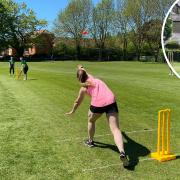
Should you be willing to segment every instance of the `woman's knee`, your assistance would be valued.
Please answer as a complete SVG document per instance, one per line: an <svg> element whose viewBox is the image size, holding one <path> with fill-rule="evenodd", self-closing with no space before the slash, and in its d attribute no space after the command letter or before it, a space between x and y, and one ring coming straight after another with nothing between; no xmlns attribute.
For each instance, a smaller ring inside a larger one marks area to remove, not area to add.
<svg viewBox="0 0 180 180"><path fill-rule="evenodd" d="M88 122L94 123L100 116L99 114L93 113L90 111L88 113Z"/></svg>
<svg viewBox="0 0 180 180"><path fill-rule="evenodd" d="M88 122L91 123L95 123L96 119L97 118L92 117L94 116L88 115Z"/></svg>
<svg viewBox="0 0 180 180"><path fill-rule="evenodd" d="M93 113L89 111L88 114L88 122L93 122Z"/></svg>

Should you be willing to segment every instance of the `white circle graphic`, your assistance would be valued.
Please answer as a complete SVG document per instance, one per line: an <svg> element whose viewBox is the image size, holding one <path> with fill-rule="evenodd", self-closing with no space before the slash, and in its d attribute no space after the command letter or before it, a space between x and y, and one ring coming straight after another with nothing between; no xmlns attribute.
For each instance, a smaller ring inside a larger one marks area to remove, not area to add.
<svg viewBox="0 0 180 180"><path fill-rule="evenodd" d="M176 71L169 61L169 59L167 57L164 46L164 32L165 26L167 19L173 8L179 1L180 0L176 0L171 7L166 15L166 16L163 23L161 35L161 43L164 56L167 63L169 67L176 76L176 77L180 79L180 76Z"/></svg>

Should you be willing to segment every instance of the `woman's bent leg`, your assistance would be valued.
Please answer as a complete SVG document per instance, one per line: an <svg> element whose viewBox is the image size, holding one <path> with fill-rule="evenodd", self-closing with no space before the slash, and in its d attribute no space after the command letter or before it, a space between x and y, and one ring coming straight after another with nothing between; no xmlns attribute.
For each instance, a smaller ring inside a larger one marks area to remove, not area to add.
<svg viewBox="0 0 180 180"><path fill-rule="evenodd" d="M93 141L94 136L95 132L95 124L96 120L102 115L99 113L92 113L91 110L89 110L88 115L88 137L90 141Z"/></svg>

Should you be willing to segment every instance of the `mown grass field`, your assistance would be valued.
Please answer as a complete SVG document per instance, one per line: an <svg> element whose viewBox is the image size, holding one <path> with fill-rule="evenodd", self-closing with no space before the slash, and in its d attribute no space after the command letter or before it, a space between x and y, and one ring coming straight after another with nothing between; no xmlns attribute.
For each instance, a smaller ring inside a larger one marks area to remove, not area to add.
<svg viewBox="0 0 180 180"><path fill-rule="evenodd" d="M180 115L180 80L173 76L169 76L169 67L165 64L131 62L69 62L51 62L29 63L29 76L27 81L20 80L16 80L8 75L8 63L0 63L0 179L19 180L24 180L28 179L35 180L44 180L49 179L56 180L67 179L87 180L102 179L139 180L156 179L161 180L170 179L175 180L180 178L180 161L179 157L180 153L180 135L179 131L180 127L179 119ZM130 170L124 169L121 163L112 137L104 114L97 122L95 141L99 142L98 146L94 148L88 148L84 146L83 141L87 136L87 116L90 100L87 96L84 102L74 115L70 116L64 114L70 110L79 90L79 85L76 79L76 65L82 63L90 73L106 82L113 91L116 96L117 102L120 109L120 125L124 135L125 147L128 156L138 163ZM171 133L171 148L173 153L177 154L178 158L172 161L160 163L150 158L150 153L156 150L157 111L164 108L171 108L172 112ZM16 62L16 67L20 65Z"/></svg>
<svg viewBox="0 0 180 180"><path fill-rule="evenodd" d="M173 62L173 66L177 73L180 74L180 63L176 63L178 62L174 63Z"/></svg>

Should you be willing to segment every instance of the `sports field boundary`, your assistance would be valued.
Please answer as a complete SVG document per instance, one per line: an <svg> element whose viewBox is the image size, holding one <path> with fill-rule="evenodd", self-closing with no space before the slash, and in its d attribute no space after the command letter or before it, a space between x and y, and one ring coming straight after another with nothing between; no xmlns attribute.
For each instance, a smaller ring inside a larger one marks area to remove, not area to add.
<svg viewBox="0 0 180 180"><path fill-rule="evenodd" d="M93 168L82 169L81 171L82 173L91 172L97 170L105 169L116 166L121 166L124 164L122 163L117 163L115 164L110 164L105 166L101 166ZM157 161L154 159L149 157L147 158L143 158L138 160L138 162L151 161ZM175 154L177 158L178 157L177 159L179 159L179 157L180 153L177 153ZM165 163L167 162L163 162L161 163Z"/></svg>
<svg viewBox="0 0 180 180"><path fill-rule="evenodd" d="M104 169L115 166L121 166L124 164L120 162L120 163L105 165L107 166L101 166L93 168L82 169L81 172L90 172L96 170ZM139 159L139 162L148 161L155 160L153 159L149 157L150 158L147 158Z"/></svg>
<svg viewBox="0 0 180 180"><path fill-rule="evenodd" d="M145 129L141 130L129 131L121 131L127 134L133 134L140 133L149 132L153 132L157 131L157 127L156 129ZM79 137L75 138L71 138L61 139L56 142L67 142L76 141L88 138L86 137ZM108 134L103 134L95 135L94 138L103 137L108 136L112 136L112 134L110 133L106 133ZM169 129L177 129L177 127L172 127Z"/></svg>
<svg viewBox="0 0 180 180"><path fill-rule="evenodd" d="M81 173L89 173L100 170L104 170L105 168L105 170L109 168L119 166L119 167L122 166L123 168L123 164L122 162L118 162L120 163L106 165L102 166L99 166L92 168L79 169L79 170L74 169L67 171L70 173L78 172ZM156 161L156 160L150 157L146 157L148 158L143 158L138 160L138 162L152 161ZM177 159L175 159L175 160L179 159L180 153L176 153L175 156L176 154ZM163 163L167 163L165 162L160 162Z"/></svg>

